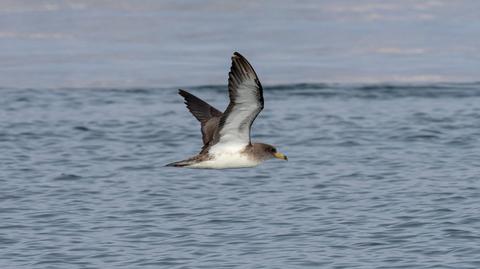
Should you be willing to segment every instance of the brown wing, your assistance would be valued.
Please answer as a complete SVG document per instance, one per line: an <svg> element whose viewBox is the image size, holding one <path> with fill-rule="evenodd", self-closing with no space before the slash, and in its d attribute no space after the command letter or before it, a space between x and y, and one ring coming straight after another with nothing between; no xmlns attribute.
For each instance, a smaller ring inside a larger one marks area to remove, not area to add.
<svg viewBox="0 0 480 269"><path fill-rule="evenodd" d="M179 94L185 99L185 103L187 107L192 114L201 124L202 139L205 146L212 140L218 126L222 113L204 101L197 97L185 91L180 89Z"/></svg>

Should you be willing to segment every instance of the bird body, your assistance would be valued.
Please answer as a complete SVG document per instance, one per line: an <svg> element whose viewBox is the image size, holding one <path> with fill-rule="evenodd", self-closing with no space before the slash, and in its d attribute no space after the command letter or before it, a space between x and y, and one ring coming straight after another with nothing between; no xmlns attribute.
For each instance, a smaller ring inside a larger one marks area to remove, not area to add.
<svg viewBox="0 0 480 269"><path fill-rule="evenodd" d="M211 153L212 158L204 161L195 163L188 167L195 168L206 168L215 169L238 168L243 168L254 167L260 164L261 162L250 157L242 151L243 149L239 150L223 151L216 154L215 153Z"/></svg>
<svg viewBox="0 0 480 269"><path fill-rule="evenodd" d="M271 145L260 143L251 143L250 135L251 125L264 106L263 89L253 68L243 56L236 52L232 57L232 65L229 75L228 86L230 102L227 108L223 113L199 98L183 90L179 90L179 94L184 98L188 109L201 124L202 139L204 144L200 153L189 159L169 164L167 166L194 168L205 168L216 169L253 167L270 158L276 158L287 160L286 156L280 153Z"/></svg>

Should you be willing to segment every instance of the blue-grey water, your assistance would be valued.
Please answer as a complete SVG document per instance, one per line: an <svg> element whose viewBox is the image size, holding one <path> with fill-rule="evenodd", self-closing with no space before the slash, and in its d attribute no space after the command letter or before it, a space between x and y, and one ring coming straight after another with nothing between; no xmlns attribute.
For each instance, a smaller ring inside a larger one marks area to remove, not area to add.
<svg viewBox="0 0 480 269"><path fill-rule="evenodd" d="M0 267L5 268L389 268L480 268L480 84L443 84L427 85L385 85L301 84L265 87L265 108L253 126L253 140L274 144L289 157L289 162L269 161L254 169L204 170L169 168L162 166L195 154L202 147L198 123L189 113L174 88L90 89L0 89ZM227 94L224 86L190 87L191 91L222 110L227 106Z"/></svg>

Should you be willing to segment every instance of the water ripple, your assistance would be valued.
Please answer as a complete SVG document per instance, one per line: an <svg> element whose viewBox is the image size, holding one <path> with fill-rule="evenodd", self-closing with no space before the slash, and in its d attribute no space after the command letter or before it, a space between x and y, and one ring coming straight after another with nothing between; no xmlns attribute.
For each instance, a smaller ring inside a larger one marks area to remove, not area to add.
<svg viewBox="0 0 480 269"><path fill-rule="evenodd" d="M289 162L270 161L254 169L215 171L164 168L164 164L195 154L200 148L201 137L198 124L185 108L175 89L65 89L51 90L2 88L0 102L0 184L0 247L2 268L191 268L228 268L237 267L270 268L479 268L480 219L477 210L480 199L478 180L480 109L475 104L480 103L480 84L443 83L431 85L362 85L306 84L265 86L265 108L253 126L253 140L274 144L289 157ZM227 96L223 85L191 87L193 93L224 110Z"/></svg>

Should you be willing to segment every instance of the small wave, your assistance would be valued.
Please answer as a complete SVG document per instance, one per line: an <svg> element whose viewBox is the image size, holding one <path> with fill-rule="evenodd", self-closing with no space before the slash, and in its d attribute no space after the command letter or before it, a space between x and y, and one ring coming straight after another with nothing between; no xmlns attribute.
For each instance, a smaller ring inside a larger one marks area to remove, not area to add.
<svg viewBox="0 0 480 269"><path fill-rule="evenodd" d="M82 131L90 131L90 129L84 126L76 126L72 128L75 130Z"/></svg>
<svg viewBox="0 0 480 269"><path fill-rule="evenodd" d="M81 179L83 177L73 174L66 174L62 173L61 175L54 178L53 180L58 181L73 181Z"/></svg>
<svg viewBox="0 0 480 269"><path fill-rule="evenodd" d="M352 97L376 99L399 97L418 97L429 98L452 97L460 98L480 96L480 82L467 82L461 83L455 82L443 82L441 83L418 84L410 83L374 83L370 84L350 83L300 83L268 85L263 85L265 91L294 91L296 95L314 96L321 95L327 97ZM157 88L149 87L115 88L72 88L50 89L57 91L74 91L78 90L91 91L110 91L118 93L139 94L152 94L158 91L169 90L185 89L197 91L206 91L225 92L227 88L227 84L208 84L206 85L198 85L183 87L161 87ZM18 93L18 91L29 92L43 90L41 89L22 89L0 88L3 91L9 91L13 90ZM20 99L20 101L30 101L25 99Z"/></svg>

